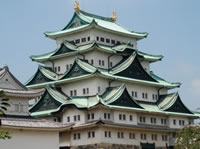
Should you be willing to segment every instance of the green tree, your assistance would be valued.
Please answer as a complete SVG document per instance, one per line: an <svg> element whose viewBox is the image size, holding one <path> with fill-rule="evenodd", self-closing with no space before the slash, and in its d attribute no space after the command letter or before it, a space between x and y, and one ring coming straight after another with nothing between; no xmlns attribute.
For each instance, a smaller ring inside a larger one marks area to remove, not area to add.
<svg viewBox="0 0 200 149"><path fill-rule="evenodd" d="M5 97L5 96L3 91L0 91L0 115L4 115L4 111L5 111L8 109L6 108L10 106L9 102L8 104L8 99L3 97ZM0 139L10 139L11 137L8 131L6 131L0 130ZM1 127L1 122L0 125Z"/></svg>
<svg viewBox="0 0 200 149"><path fill-rule="evenodd" d="M186 126L177 132L175 147L175 149L200 149L200 126L198 125L194 126Z"/></svg>

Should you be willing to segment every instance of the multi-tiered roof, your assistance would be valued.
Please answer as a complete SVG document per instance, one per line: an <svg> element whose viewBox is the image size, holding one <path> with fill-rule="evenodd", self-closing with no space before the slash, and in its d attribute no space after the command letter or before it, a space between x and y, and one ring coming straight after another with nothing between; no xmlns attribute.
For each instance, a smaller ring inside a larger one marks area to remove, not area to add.
<svg viewBox="0 0 200 149"><path fill-rule="evenodd" d="M150 63L162 60L163 56L161 55L153 55L142 52L132 46L131 43L119 43L112 45L104 45L94 40L88 44L78 45L71 41L64 40L56 50L45 54L35 56L31 56L31 60L44 64L48 61L51 61L62 58L66 58L70 56L74 56L74 62L71 68L64 73L60 74L56 73L53 67L39 66L37 72L26 82L26 86L30 88L42 88L46 87L46 91L40 99L29 111L34 115L47 115L59 112L68 105L72 105L79 109L87 109L98 106L103 106L111 108L130 109L137 111L160 113L174 115L183 115L196 117L197 116L183 104L177 92L175 93L160 95L156 102L149 102L137 100L130 96L126 87L126 82L163 88L169 89L173 89L180 86L180 83L172 83L161 78L151 71L147 72L140 63L144 60ZM98 29L105 32L130 37L136 39L136 41L147 37L148 33L142 33L131 31L116 23L116 19L99 16L85 12L81 10L76 10L71 20L66 27L59 31L53 32L46 32L45 35L50 38L54 39L93 29ZM98 94L91 96L72 96L68 95L62 91L62 88L57 88L57 86L61 86L64 84L72 83L80 80L93 78L94 77L104 78L110 80L119 80L117 81L125 82L119 86L108 86L106 90L102 95ZM83 58L83 59L76 57L79 54L89 52L94 50L101 51L115 55L120 55L124 57L119 63L112 67L108 65L108 68L101 68L93 65Z"/></svg>

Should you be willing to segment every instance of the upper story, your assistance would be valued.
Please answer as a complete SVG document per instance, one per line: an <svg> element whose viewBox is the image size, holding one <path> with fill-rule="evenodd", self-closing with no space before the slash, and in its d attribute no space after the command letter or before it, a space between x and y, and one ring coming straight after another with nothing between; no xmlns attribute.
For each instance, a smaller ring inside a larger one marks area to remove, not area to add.
<svg viewBox="0 0 200 149"><path fill-rule="evenodd" d="M1 97L0 98L3 99L8 99L8 102L10 106L6 107L8 109L3 112L7 115L17 115L26 116L30 115L29 111L28 110L29 106L28 101L31 99L36 98L43 94L44 90L43 89L35 90L31 90L27 88L16 79L9 70L7 66L4 66L6 67L0 69L0 90L3 94L5 96Z"/></svg>
<svg viewBox="0 0 200 149"><path fill-rule="evenodd" d="M38 102L29 110L34 116L45 117L52 120L57 121L68 124L73 123L77 125L87 124L94 121L108 121L111 123L119 125L142 126L140 127L150 128L154 126L158 127L163 129L174 128L174 129L183 127L184 125L193 124L193 120L199 116L192 112L182 103L182 102L178 94L176 93L159 96L158 102L146 102L137 100L129 94L124 84L120 86L107 88L103 95L89 96L84 96L70 97L63 93L61 89L55 88L47 88L45 92Z"/></svg>
<svg viewBox="0 0 200 149"><path fill-rule="evenodd" d="M127 43L129 42L136 50L137 46L137 40L140 40L146 37L147 37L148 33L144 32L145 33L142 33L131 31L120 25L116 22L116 16L110 17L111 18L107 17L100 16L85 12L79 9L75 11L73 16L69 23L65 26L62 30L54 32L46 32L45 35L50 38L56 40L57 46L58 48L64 40L67 40L76 44L77 45L81 45L89 43L96 41L105 45L109 45L111 46L122 43Z"/></svg>

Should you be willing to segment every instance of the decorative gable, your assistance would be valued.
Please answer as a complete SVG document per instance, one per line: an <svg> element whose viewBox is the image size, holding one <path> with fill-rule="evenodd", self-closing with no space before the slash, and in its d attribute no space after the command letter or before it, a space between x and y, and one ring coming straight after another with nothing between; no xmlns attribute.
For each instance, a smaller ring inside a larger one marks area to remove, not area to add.
<svg viewBox="0 0 200 149"><path fill-rule="evenodd" d="M64 30L72 28L78 27L82 25L88 24L88 23L81 19L79 19L81 18L77 16L76 11L75 13L68 25L62 30Z"/></svg>
<svg viewBox="0 0 200 149"><path fill-rule="evenodd" d="M36 112L50 110L58 108L61 104L61 103L55 100L48 92L49 91L45 91L45 92L39 101L30 111L30 112L34 112L38 111Z"/></svg>
<svg viewBox="0 0 200 149"><path fill-rule="evenodd" d="M139 106L131 97L128 92L126 88L125 88L123 93L122 94L118 99L111 103L109 104L112 105L125 107L138 108L143 108Z"/></svg>
<svg viewBox="0 0 200 149"><path fill-rule="evenodd" d="M139 61L137 56L136 56L132 63L124 70L120 72L115 74L116 75L120 76L125 77L136 79L148 81L157 82L157 81L152 78L144 69L141 65Z"/></svg>
<svg viewBox="0 0 200 149"><path fill-rule="evenodd" d="M174 112L183 113L194 114L184 105L179 96L178 96L176 100L172 106L165 110L165 111Z"/></svg>
<svg viewBox="0 0 200 149"><path fill-rule="evenodd" d="M38 69L38 70L31 81L27 84L25 85L29 86L27 85L32 85L36 84L45 83L51 81L52 81L52 80L48 78Z"/></svg>
<svg viewBox="0 0 200 149"><path fill-rule="evenodd" d="M63 78L63 79L73 77L81 76L86 74L90 74L88 72L83 69L78 65L76 61L75 62L72 67L68 72Z"/></svg>
<svg viewBox="0 0 200 149"><path fill-rule="evenodd" d="M74 50L72 50L69 48L63 43L62 42L61 46L55 54L53 54L53 56L62 54L70 52L74 52Z"/></svg>

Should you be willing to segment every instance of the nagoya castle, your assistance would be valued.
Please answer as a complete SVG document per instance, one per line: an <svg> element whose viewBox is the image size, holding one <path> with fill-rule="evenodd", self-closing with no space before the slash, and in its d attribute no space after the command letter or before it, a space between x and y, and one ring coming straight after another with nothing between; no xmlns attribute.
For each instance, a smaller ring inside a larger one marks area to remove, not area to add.
<svg viewBox="0 0 200 149"><path fill-rule="evenodd" d="M36 72L26 83L27 87L33 89L45 88L45 92L40 98L36 99L34 104L29 109L33 116L67 124L69 124L67 129L59 134L59 143L60 149L170 149L174 147L175 136L177 131L184 126L192 124L198 116L185 106L177 92L171 93L170 90L180 87L181 83L174 83L167 81L154 73L150 68L150 64L163 60L163 55L154 55L140 51L137 47L137 42L147 37L149 33L130 31L117 23L117 15L115 11L112 17L104 17L89 13L81 10L76 2L74 7L75 11L73 16L69 23L61 30L54 32L45 32L46 37L56 40L57 48L53 51L44 54L31 56L32 60L40 64Z"/></svg>

